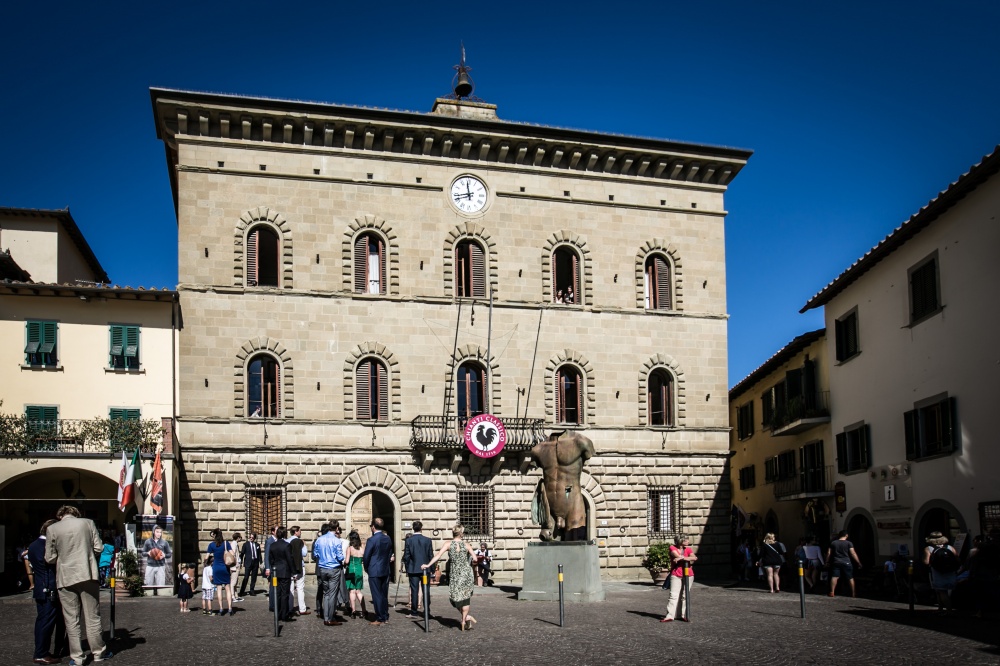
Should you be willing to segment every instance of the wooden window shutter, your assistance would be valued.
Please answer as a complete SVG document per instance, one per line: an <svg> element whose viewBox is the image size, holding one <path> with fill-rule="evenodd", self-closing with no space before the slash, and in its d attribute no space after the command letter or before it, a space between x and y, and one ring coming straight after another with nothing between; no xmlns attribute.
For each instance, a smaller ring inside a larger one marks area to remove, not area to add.
<svg viewBox="0 0 1000 666"><path fill-rule="evenodd" d="M30 321L26 323L26 345L25 352L31 354L37 353L42 340L42 322Z"/></svg>
<svg viewBox="0 0 1000 666"><path fill-rule="evenodd" d="M368 250L368 236L363 234L356 239L354 249L354 293L365 293L367 290L367 272Z"/></svg>
<svg viewBox="0 0 1000 666"><path fill-rule="evenodd" d="M574 423L581 424L583 423L583 411L582 376L576 373L576 391L577 413Z"/></svg>
<svg viewBox="0 0 1000 666"><path fill-rule="evenodd" d="M563 369L559 369L556 373L556 380L555 411L556 422L561 423L566 422L566 416L564 412L565 399L564 398L564 386L565 378Z"/></svg>
<svg viewBox="0 0 1000 666"><path fill-rule="evenodd" d="M919 433L918 410L912 410L904 413L904 427L906 460L915 460L918 456L919 451L918 440Z"/></svg>
<svg viewBox="0 0 1000 666"><path fill-rule="evenodd" d="M551 256L551 281L552 301L553 303L557 302L558 288L558 279L559 253L558 251L554 251Z"/></svg>
<svg viewBox="0 0 1000 666"><path fill-rule="evenodd" d="M133 369L139 368L139 326L127 326L123 328L124 355L126 360L126 366Z"/></svg>
<svg viewBox="0 0 1000 666"><path fill-rule="evenodd" d="M389 421L389 402L388 379L386 367L380 363L375 363L378 375L378 392L377 396L378 402L378 419L382 421Z"/></svg>
<svg viewBox="0 0 1000 666"><path fill-rule="evenodd" d="M377 240L379 263L380 289L380 294L387 294L387 285L386 254L384 242L380 237Z"/></svg>
<svg viewBox="0 0 1000 666"><path fill-rule="evenodd" d="M572 283L574 291L574 296L573 300L574 304L578 304L582 303L582 294L579 275L579 258L574 251L572 254L571 252L572 260Z"/></svg>
<svg viewBox="0 0 1000 666"><path fill-rule="evenodd" d="M861 460L859 461L861 469L867 469L871 463L871 450L870 425L866 423L860 430L859 435L861 439L860 444L860 450Z"/></svg>
<svg viewBox="0 0 1000 666"><path fill-rule="evenodd" d="M282 401L281 396L281 366L275 361L271 360L270 362L274 369L274 375L275 379L274 384L274 408L272 416L275 417L280 417L282 412L281 405Z"/></svg>
<svg viewBox="0 0 1000 666"><path fill-rule="evenodd" d="M674 426L673 397L673 377L668 373L664 373L665 379L663 390L665 395L664 400L664 424L668 426Z"/></svg>
<svg viewBox="0 0 1000 666"><path fill-rule="evenodd" d="M369 420L371 417L371 411L370 407L371 393L370 379L371 373L371 361L365 359L357 367L356 372L355 389L356 411L356 418L363 420Z"/></svg>
<svg viewBox="0 0 1000 666"><path fill-rule="evenodd" d="M953 397L949 397L944 400L941 406L941 415L942 451L954 451L957 445L957 428L955 427L957 422L957 400Z"/></svg>
<svg viewBox="0 0 1000 666"><path fill-rule="evenodd" d="M669 265L665 259L660 256L655 256L656 288L656 296L657 300L656 305L656 309L671 309L670 292L670 278Z"/></svg>
<svg viewBox="0 0 1000 666"><path fill-rule="evenodd" d="M470 245L472 264L473 297L486 297L486 276L485 255L483 249L478 244L473 242Z"/></svg>
<svg viewBox="0 0 1000 666"><path fill-rule="evenodd" d="M30 422L52 422L58 420L58 407L54 406L27 406L25 412L26 420Z"/></svg>
<svg viewBox="0 0 1000 666"><path fill-rule="evenodd" d="M841 361L846 358L846 346L845 339L846 321L835 320L835 352L836 360Z"/></svg>
<svg viewBox="0 0 1000 666"><path fill-rule="evenodd" d="M835 438L836 444L838 472L841 474L845 474L848 470L848 463L849 465L847 446L847 433L837 433Z"/></svg>
<svg viewBox="0 0 1000 666"><path fill-rule="evenodd" d="M259 229L253 229L247 234L246 250L245 254L246 258L246 269L245 284L248 286L256 286L258 282L258 261Z"/></svg>

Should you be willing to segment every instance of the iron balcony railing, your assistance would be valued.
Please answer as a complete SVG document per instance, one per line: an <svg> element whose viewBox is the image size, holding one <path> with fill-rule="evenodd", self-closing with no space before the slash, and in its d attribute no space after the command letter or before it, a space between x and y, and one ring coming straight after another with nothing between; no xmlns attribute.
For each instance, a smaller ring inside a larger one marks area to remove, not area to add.
<svg viewBox="0 0 1000 666"><path fill-rule="evenodd" d="M157 446L163 437L149 437L150 423L136 420L116 419L64 419L37 421L8 416L0 421L0 455L18 455L44 453L76 455L104 454L111 455L134 451L137 445L141 454L154 454Z"/></svg>
<svg viewBox="0 0 1000 666"><path fill-rule="evenodd" d="M771 430L778 430L790 424L803 419L829 417L829 391L824 391L811 396L799 396L775 405L770 420Z"/></svg>
<svg viewBox="0 0 1000 666"><path fill-rule="evenodd" d="M468 419L455 416L424 415L413 418L410 442L412 449L456 450L465 449L464 432ZM515 451L527 451L546 437L543 431L544 421L540 419L511 418L502 420L507 433L507 442L504 450Z"/></svg>
<svg viewBox="0 0 1000 666"><path fill-rule="evenodd" d="M796 474L784 479L776 480L774 484L774 494L777 499L792 497L829 494L833 492L833 466L824 466L798 470Z"/></svg>

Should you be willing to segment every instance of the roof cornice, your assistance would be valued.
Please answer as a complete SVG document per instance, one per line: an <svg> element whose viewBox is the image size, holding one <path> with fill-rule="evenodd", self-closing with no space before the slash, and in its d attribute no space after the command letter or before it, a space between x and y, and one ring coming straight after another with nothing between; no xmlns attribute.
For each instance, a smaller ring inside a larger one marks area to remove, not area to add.
<svg viewBox="0 0 1000 666"><path fill-rule="evenodd" d="M977 164L897 228L807 302L799 312L803 313L809 310L826 304L865 273L916 235L983 183L1000 171L1000 144Z"/></svg>
<svg viewBox="0 0 1000 666"><path fill-rule="evenodd" d="M642 181L685 184L724 190L753 154L748 150L473 118L305 102L150 88L158 138L164 141L176 202L177 137L204 137L274 145L303 146L332 151L370 151L374 153L446 158L493 166L504 166L630 178Z"/></svg>
<svg viewBox="0 0 1000 666"><path fill-rule="evenodd" d="M85 300L102 297L118 300L171 302L177 300L177 292L173 290L155 288L108 286L89 286L64 284L26 282L20 282L8 280L0 280L0 295L28 296L67 297L77 297Z"/></svg>

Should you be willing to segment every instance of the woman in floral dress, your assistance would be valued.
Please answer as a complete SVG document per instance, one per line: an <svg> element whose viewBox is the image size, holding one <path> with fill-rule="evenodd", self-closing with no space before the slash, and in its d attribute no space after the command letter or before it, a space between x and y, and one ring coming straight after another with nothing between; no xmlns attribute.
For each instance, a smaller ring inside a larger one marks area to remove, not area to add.
<svg viewBox="0 0 1000 666"><path fill-rule="evenodd" d="M469 612L474 585L474 576L471 563L474 556L473 549L463 540L464 528L461 524L456 524L453 529L453 538L451 542L442 547L430 562L421 566L422 569L432 568L447 551L449 558L449 595L451 604L461 612L461 631L470 630L477 621Z"/></svg>

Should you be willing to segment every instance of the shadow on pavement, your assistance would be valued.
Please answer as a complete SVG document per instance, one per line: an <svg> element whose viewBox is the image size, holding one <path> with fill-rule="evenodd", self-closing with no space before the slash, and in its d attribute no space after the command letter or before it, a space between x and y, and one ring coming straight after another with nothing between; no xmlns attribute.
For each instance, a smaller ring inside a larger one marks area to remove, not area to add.
<svg viewBox="0 0 1000 666"><path fill-rule="evenodd" d="M1000 635L996 630L996 623L990 620L978 619L968 615L945 615L936 611L917 611L912 613L907 609L856 608L839 611L843 613L947 634L969 640L980 642L989 646L986 650L987 653L1000 655Z"/></svg>
<svg viewBox="0 0 1000 666"><path fill-rule="evenodd" d="M559 626L559 622L554 622L550 620L545 619L536 617L534 620L543 623L549 624L553 626Z"/></svg>
<svg viewBox="0 0 1000 666"><path fill-rule="evenodd" d="M118 653L133 649L138 645L142 645L146 643L146 638L134 635L138 632L142 630L141 626L131 630L123 628L116 627L114 635L108 643L114 653Z"/></svg>
<svg viewBox="0 0 1000 666"><path fill-rule="evenodd" d="M628 613L634 615L642 617L649 618L659 621L663 616L662 612L661 614L652 613L641 611L629 610Z"/></svg>

